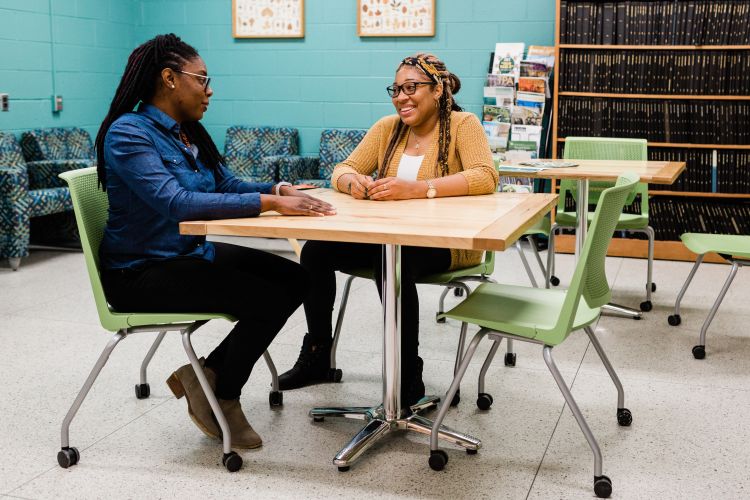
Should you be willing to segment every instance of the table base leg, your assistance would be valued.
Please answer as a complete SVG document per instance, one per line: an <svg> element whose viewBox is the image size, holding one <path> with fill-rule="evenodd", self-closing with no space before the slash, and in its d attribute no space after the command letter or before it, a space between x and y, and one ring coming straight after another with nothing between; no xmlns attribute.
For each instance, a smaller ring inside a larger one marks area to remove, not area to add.
<svg viewBox="0 0 750 500"><path fill-rule="evenodd" d="M642 318L642 312L638 310L625 306L620 305L612 303L602 306L602 313L606 315L611 315L639 320Z"/></svg>
<svg viewBox="0 0 750 500"><path fill-rule="evenodd" d="M422 399L400 418L390 420L386 418L382 405L375 407L352 407L314 408L308 413L312 418L319 421L327 417L339 417L368 420L367 423L333 459L333 464L346 471L360 456L384 436L395 430L415 431L422 434L429 435L432 427L432 422L417 413L436 407L440 399L433 396L429 396ZM478 450L481 446L481 441L469 435L455 431L442 425L439 432L439 438L472 451Z"/></svg>

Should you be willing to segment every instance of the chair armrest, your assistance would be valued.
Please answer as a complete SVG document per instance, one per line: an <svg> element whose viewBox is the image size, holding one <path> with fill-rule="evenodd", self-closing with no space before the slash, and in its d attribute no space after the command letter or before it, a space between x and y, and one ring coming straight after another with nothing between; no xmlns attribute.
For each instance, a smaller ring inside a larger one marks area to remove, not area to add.
<svg viewBox="0 0 750 500"><path fill-rule="evenodd" d="M262 160L268 159L274 163L279 181L285 181L295 183L302 179L306 179L317 178L319 162L319 158L297 156L279 155L266 157Z"/></svg>
<svg viewBox="0 0 750 500"><path fill-rule="evenodd" d="M95 166L95 161L88 159L75 159L73 160L44 160L27 162L27 167L30 189L34 189L60 187L67 187L67 185L59 176L59 174L68 171Z"/></svg>
<svg viewBox="0 0 750 500"><path fill-rule="evenodd" d="M0 166L0 218L3 222L0 226L0 257L22 257L28 255L29 223L29 209L30 203L28 191L28 179L25 170L21 167Z"/></svg>

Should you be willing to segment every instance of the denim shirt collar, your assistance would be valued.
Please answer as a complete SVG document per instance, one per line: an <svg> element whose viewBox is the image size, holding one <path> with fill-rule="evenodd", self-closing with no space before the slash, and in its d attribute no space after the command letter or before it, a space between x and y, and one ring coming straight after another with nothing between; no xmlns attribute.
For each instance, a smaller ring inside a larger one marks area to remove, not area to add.
<svg viewBox="0 0 750 500"><path fill-rule="evenodd" d="M174 119L154 105L145 103L142 102L139 106L137 112L149 118L168 131L178 137L180 132L180 125Z"/></svg>

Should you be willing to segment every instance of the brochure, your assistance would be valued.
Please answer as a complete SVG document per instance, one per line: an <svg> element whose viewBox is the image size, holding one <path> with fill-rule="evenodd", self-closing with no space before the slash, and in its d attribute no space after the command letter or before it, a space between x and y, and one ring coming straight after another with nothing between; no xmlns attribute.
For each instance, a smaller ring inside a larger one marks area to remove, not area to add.
<svg viewBox="0 0 750 500"><path fill-rule="evenodd" d="M525 43L497 43L495 47L495 51L492 74L502 74L511 75L517 80L520 70L520 62L523 57Z"/></svg>

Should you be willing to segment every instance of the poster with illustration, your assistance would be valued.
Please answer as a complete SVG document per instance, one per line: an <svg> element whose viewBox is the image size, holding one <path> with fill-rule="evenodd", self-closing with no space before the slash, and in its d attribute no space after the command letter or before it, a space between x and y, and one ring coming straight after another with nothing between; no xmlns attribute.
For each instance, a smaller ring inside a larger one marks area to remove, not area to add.
<svg viewBox="0 0 750 500"><path fill-rule="evenodd" d="M232 4L233 28L233 37L238 38L304 38L304 0L233 0Z"/></svg>
<svg viewBox="0 0 750 500"><path fill-rule="evenodd" d="M357 10L358 14L358 37L423 36L435 36L435 0L358 0Z"/></svg>

